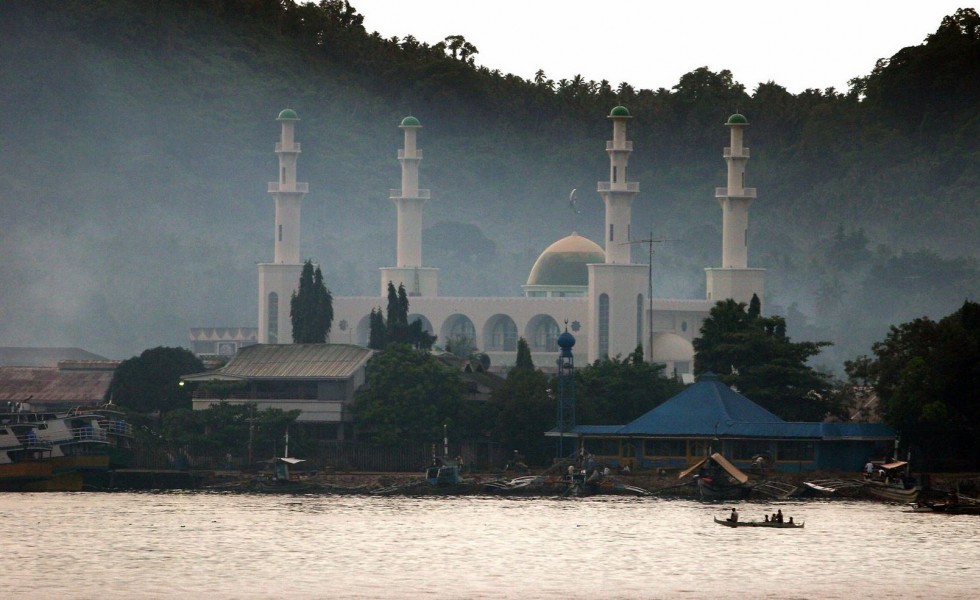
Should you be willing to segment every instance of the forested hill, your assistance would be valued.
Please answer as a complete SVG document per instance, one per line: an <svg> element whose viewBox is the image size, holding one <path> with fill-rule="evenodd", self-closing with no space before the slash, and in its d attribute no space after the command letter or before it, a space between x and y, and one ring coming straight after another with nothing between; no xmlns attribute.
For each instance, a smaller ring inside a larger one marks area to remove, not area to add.
<svg viewBox="0 0 980 600"><path fill-rule="evenodd" d="M787 315L791 337L834 341L824 360L834 368L885 335L888 325L925 314L940 318L977 294L980 247L980 17L966 8L936 24L923 24L924 43L899 50L845 90L810 90L794 95L773 81L748 89L728 73L695 66L669 89L635 89L626 82L552 80L542 71L531 81L478 66L478 41L452 35L439 45L367 33L356 7L339 1L306 6L278 0L35 1L0 1L0 220L0 343L7 345L71 345L122 358L151 346L184 344L190 326L255 325L257 262L272 259L273 206L265 183L276 178L277 113L286 106L298 111L299 179L311 183L303 208L302 254L321 262L330 290L339 295L378 293L378 268L393 262L395 212L387 191L399 184L400 119L410 113L421 120L421 185L433 191L426 212L424 262L441 268L440 289L446 295L515 295L541 249L574 229L599 241L604 212L594 184L608 176L609 109L621 103L634 115L629 134L635 145L629 174L642 188L634 207L634 229L677 240L658 247L655 263L657 296L704 297L704 268L720 260L720 212L712 190L725 182L726 117L737 109L750 119L747 184L760 190L750 216L750 266L767 267L768 311ZM578 189L580 215L567 208L570 190Z"/></svg>

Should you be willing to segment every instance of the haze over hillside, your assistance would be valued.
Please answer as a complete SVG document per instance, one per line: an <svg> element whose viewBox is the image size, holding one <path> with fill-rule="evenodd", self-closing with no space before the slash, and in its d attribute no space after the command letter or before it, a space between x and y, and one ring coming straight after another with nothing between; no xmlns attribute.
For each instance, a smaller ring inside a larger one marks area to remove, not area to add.
<svg viewBox="0 0 980 600"><path fill-rule="evenodd" d="M715 73L695 66L670 90L612 89L607 82L525 80L475 67L451 50L370 36L341 2L320 9L278 3L105 1L99 2L0 2L0 215L6 231L0 238L0 345L70 345L120 359L157 345L184 345L190 326L254 326L256 318L256 263L272 257L273 207L265 183L276 178L277 113L288 106L298 112L299 179L311 185L303 207L302 253L321 262L330 289L337 295L377 294L378 268L393 263L395 212L387 193L399 183L400 119L410 113L421 120L421 183L434 197L426 207L424 263L441 268L440 292L446 295L517 295L535 258L548 244L574 230L600 241L604 213L594 185L607 176L608 110L621 103L633 113L629 136L636 143L629 174L642 187L634 208L634 230L676 240L655 248L655 295L669 297L704 297L704 269L720 260L720 212L712 190L724 184L725 118L737 108L750 118L747 184L760 190L750 214L750 265L767 268L768 311L786 315L794 338L828 339L837 345L823 354L829 367L868 349L892 324L925 314L940 318L977 294L979 245L977 204L980 187L980 44L974 11L922 28L928 43L902 50L847 92L814 89L794 96L772 82L747 91L726 72ZM570 190L577 188L579 215L567 208Z"/></svg>

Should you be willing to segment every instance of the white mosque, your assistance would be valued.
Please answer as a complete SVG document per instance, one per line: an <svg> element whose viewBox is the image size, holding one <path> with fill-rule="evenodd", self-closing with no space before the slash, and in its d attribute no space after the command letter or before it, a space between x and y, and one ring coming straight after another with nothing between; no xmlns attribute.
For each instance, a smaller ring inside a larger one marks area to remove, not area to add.
<svg viewBox="0 0 980 600"><path fill-rule="evenodd" d="M649 265L631 262L631 207L640 185L627 179L627 167L634 144L626 138L630 112L618 105L607 115L612 124L612 140L605 143L610 162L608 181L598 181L597 191L605 206L604 247L574 232L547 247L532 266L522 297L446 297L438 295L438 269L424 266L422 247L423 209L432 192L419 187L419 165L424 155L416 144L421 122L411 115L400 121L405 143L397 156L401 166L401 188L389 191L397 211L397 265L380 269L379 295L364 297L334 296L333 336L367 346L370 310L387 305L387 284L404 285L410 296L410 322L418 319L440 342L465 337L490 357L493 368L513 365L518 337L526 338L536 365L547 369L559 358L556 340L565 325L576 337L579 356L591 362L604 357L626 356L642 344L648 360L666 364L667 372L682 375L693 372L693 341L715 301L729 298L748 303L754 293L764 302L764 269L748 268L748 209L757 191L743 186L749 149L743 146L743 133L749 122L741 113L727 119L731 144L722 152L727 164L727 186L715 190L723 215L721 267L706 268L706 299L667 299L651 297L654 283ZM275 202L275 237L273 262L258 264L258 343L265 344L288 343L292 341L288 302L300 278L300 206L309 184L297 182L297 161L301 145L294 140L297 112L287 108L278 114L282 136L274 148L279 158L278 181L267 186Z"/></svg>

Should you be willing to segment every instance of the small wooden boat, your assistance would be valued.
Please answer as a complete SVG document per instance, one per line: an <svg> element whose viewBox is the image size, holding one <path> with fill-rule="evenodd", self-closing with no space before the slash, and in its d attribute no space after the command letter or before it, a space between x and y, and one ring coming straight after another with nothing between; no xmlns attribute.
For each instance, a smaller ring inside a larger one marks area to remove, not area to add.
<svg viewBox="0 0 980 600"><path fill-rule="evenodd" d="M744 527L760 527L786 529L804 528L804 522L797 523L783 522L783 523L767 521L731 521L727 519L720 519L714 516L714 522L718 524L733 528Z"/></svg>

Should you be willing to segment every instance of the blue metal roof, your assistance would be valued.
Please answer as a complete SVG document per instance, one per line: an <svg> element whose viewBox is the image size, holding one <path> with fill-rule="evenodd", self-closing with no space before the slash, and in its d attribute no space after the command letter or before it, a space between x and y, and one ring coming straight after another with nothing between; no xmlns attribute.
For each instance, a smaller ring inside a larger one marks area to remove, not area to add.
<svg viewBox="0 0 980 600"><path fill-rule="evenodd" d="M730 437L781 438L837 440L895 439L895 432L885 424L851 423L787 422L722 383L714 374L704 373L695 383L657 407L624 426L594 425L581 425L574 428L573 433L586 436L601 436Z"/></svg>
<svg viewBox="0 0 980 600"><path fill-rule="evenodd" d="M619 433L626 435L725 435L736 425L751 424L763 424L774 425L787 423L780 418L722 383L714 374L705 373L693 384L680 393L623 427Z"/></svg>

